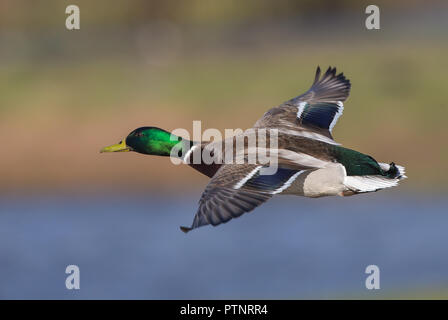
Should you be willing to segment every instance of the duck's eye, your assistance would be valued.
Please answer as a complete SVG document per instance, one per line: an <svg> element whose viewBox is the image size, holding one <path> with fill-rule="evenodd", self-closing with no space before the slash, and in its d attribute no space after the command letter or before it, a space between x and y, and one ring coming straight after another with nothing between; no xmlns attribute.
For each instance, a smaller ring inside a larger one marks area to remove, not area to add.
<svg viewBox="0 0 448 320"><path fill-rule="evenodd" d="M135 133L135 136L138 137L142 137L143 135L143 133L142 132L139 132Z"/></svg>

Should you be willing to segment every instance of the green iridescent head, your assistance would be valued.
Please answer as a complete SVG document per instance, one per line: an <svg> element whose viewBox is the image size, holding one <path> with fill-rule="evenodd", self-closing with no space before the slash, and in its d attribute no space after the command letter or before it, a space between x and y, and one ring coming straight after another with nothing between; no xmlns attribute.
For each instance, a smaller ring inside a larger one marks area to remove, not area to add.
<svg viewBox="0 0 448 320"><path fill-rule="evenodd" d="M155 127L141 127L133 131L124 139L118 143L101 149L100 152L125 152L132 151L144 154L164 156L170 156L172 151L173 147L177 146L175 155L181 154L185 149L189 147L189 142L162 129Z"/></svg>

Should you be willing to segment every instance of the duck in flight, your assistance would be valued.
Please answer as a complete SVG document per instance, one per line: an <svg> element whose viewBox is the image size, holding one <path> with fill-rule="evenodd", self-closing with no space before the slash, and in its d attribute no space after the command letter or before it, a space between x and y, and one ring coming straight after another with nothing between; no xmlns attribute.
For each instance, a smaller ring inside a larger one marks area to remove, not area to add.
<svg viewBox="0 0 448 320"><path fill-rule="evenodd" d="M246 132L273 129L277 130L277 171L273 174L262 174L266 164L259 163L216 163L208 164L191 162L195 152L200 152L214 143L197 143L183 139L157 127L142 127L133 131L118 144L103 148L100 152L118 152L133 151L144 154L164 156L173 156L173 147L180 148L179 157L195 169L211 178L199 201L199 207L190 227L180 227L184 233L205 225L217 226L254 209L275 195L285 194L311 197L334 196L348 196L376 191L395 186L406 177L404 167L391 163L378 162L371 156L343 147L333 139L332 131L344 108L344 103L348 98L351 86L350 82L342 73L336 74L336 68L330 68L322 75L318 66L313 84L308 91L269 110Z"/></svg>

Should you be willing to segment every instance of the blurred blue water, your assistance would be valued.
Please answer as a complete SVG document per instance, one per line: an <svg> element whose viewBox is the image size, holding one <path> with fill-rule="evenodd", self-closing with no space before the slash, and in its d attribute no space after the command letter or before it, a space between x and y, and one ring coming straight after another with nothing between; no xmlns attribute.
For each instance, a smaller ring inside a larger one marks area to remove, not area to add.
<svg viewBox="0 0 448 320"><path fill-rule="evenodd" d="M372 297L421 288L448 286L448 216L446 212L448 200L440 195L432 197L391 192L385 192L346 198L337 197L317 199L279 196L252 212L217 228L204 227L185 235L177 227L191 223L199 194L189 197L176 194L169 196L105 196L92 198L55 196L51 197L0 198L0 298L114 299L119 298L149 299L190 298L206 299L225 298L305 298ZM364 286L366 265L377 264L381 271L381 290L374 292L366 290ZM79 265L81 272L81 289L68 291L65 287L65 267L71 264Z"/></svg>

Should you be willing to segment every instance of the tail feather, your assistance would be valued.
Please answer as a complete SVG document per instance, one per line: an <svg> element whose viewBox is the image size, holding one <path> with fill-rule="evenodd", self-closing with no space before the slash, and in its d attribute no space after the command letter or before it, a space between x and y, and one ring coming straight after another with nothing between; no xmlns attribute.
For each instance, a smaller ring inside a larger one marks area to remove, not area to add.
<svg viewBox="0 0 448 320"><path fill-rule="evenodd" d="M379 163L380 166L382 170L386 172L386 175L390 178L395 178L401 180L407 178L405 174L405 167L398 165L397 165L393 162L389 164L383 163Z"/></svg>
<svg viewBox="0 0 448 320"><path fill-rule="evenodd" d="M392 161L392 164L380 163L379 164L382 170L385 171L386 175L348 176L346 177L344 182L345 186L351 190L356 193L372 192L391 187L397 186L399 181L408 177L405 174L405 168L399 165L395 165Z"/></svg>

